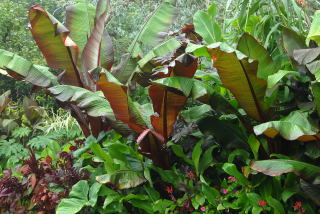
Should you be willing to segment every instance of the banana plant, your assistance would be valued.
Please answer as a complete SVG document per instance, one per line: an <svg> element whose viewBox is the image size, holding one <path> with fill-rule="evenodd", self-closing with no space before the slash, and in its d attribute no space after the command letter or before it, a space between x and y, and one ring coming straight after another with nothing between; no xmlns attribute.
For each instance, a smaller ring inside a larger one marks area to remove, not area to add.
<svg viewBox="0 0 320 214"><path fill-rule="evenodd" d="M172 132L173 126L177 119L178 114L182 109L186 102L188 97L183 92L167 84L161 84L161 82L153 82L149 89L149 95L152 102L154 112L148 115L142 109L140 105L133 102L129 94L128 87L124 85L108 72L101 73L100 79L97 84L98 88L102 91L109 102L117 120L119 120L128 125L132 130L136 132L139 136L136 140L139 146L139 152L145 156L153 160L153 163L157 166L166 169L170 169L168 154L166 146ZM164 73L158 74L162 79L171 78L171 83L171 85L180 85L179 78L185 78L181 84L188 83L188 80L192 82L191 78L195 74L197 67L197 59L189 54L178 56L168 67L168 72ZM173 77L178 77L178 79L172 79Z"/></svg>
<svg viewBox="0 0 320 214"><path fill-rule="evenodd" d="M135 56L136 51L131 51L130 50L135 50L143 45L151 45L155 44L152 40L159 42L158 35L158 31L164 31L169 27L173 20L176 9L172 1L164 1L148 20L135 40L129 51L126 59L130 60L132 69L128 69L128 61L122 62L118 65L114 67L114 51L111 38L106 30L106 26L110 13L110 0L99 0L96 7L83 0L77 1L77 3L66 8L66 27L62 24L50 14L38 5L34 6L29 9L30 30L35 41L46 60L48 67L36 65L13 53L0 49L0 65L1 73L5 73L10 76L18 80L24 80L32 84L37 88L46 88L55 97L60 106L71 111L72 114L77 120L82 129L85 136L92 134L97 137L101 131L116 127L123 134L128 135L130 132L127 126L119 121L115 121L110 106L106 100L102 100L101 95L96 88L96 82L99 76L100 68L104 68L109 72L116 73L118 78L125 83L135 70L138 59L144 57L140 54ZM51 73L50 68L62 70L58 76ZM95 112L91 109L98 110Z"/></svg>

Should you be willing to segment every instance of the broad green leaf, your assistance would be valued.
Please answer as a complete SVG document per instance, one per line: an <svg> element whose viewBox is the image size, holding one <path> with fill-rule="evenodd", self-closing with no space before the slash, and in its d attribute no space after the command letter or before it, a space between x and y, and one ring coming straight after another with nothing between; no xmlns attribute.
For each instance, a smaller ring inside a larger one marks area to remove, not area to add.
<svg viewBox="0 0 320 214"><path fill-rule="evenodd" d="M279 70L278 72L269 76L268 77L268 84L267 88L270 89L274 87L278 82L282 80L282 78L283 78L288 75L298 76L299 74L299 73L295 71Z"/></svg>
<svg viewBox="0 0 320 214"><path fill-rule="evenodd" d="M166 1L165 1L157 8L146 22L143 27L130 46L128 51L136 58L137 54L135 54L137 48L139 48L139 43L141 43L147 46L150 46L156 44L160 41L161 38L159 38L158 33L161 32L166 32L169 28L173 21L176 15L177 8L175 7L173 3Z"/></svg>
<svg viewBox="0 0 320 214"><path fill-rule="evenodd" d="M225 163L222 167L223 170L230 175L235 177L240 184L244 186L248 186L249 185L249 181L248 180L243 174L239 172L235 164L231 163Z"/></svg>
<svg viewBox="0 0 320 214"><path fill-rule="evenodd" d="M184 77L180 77L174 76L176 77L169 77L163 78L153 81L153 83L154 83L161 86L165 86L177 89L182 92L187 97L189 96L194 84L194 83L193 79Z"/></svg>
<svg viewBox="0 0 320 214"><path fill-rule="evenodd" d="M89 195L89 199L88 204L92 207L94 207L96 205L98 197L98 194L102 185L103 184L98 183L94 183L90 188Z"/></svg>
<svg viewBox="0 0 320 214"><path fill-rule="evenodd" d="M59 86L52 87L48 89L55 97L57 99L62 102L67 102L76 103L77 106L87 112L87 114L93 117L99 117L104 116L112 120L115 120L113 112L109 103L104 97L103 93L101 91L93 92L86 89L74 86L64 85L57 85Z"/></svg>
<svg viewBox="0 0 320 214"><path fill-rule="evenodd" d="M258 66L258 70L256 76L261 79L267 80L269 75L273 74L277 71L277 67L273 60L266 49L261 45L259 43L256 39L247 33L244 33L241 37L238 43L237 49L246 55L251 59L258 61L259 65Z"/></svg>
<svg viewBox="0 0 320 214"><path fill-rule="evenodd" d="M204 141L199 141L194 148L192 154L192 158L193 164L195 168L195 170L197 174L198 176L200 172L199 169L199 163L202 152L202 150L201 146L203 142Z"/></svg>
<svg viewBox="0 0 320 214"><path fill-rule="evenodd" d="M65 198L63 199L62 199L58 206L57 205L56 212L58 214L73 214L77 213L85 206L86 202L86 201L80 199L74 198Z"/></svg>
<svg viewBox="0 0 320 214"><path fill-rule="evenodd" d="M139 59L138 63L141 68L145 66L149 61L156 57L162 57L172 52L173 52L180 47L181 47L181 43L176 39L174 38L172 38L160 44L155 47L140 60Z"/></svg>
<svg viewBox="0 0 320 214"><path fill-rule="evenodd" d="M216 42L218 42L222 40L221 31L220 27L208 13L203 11L198 11L194 16L193 20L194 22L195 30L199 35L203 37L204 41L206 41L208 45L209 44Z"/></svg>
<svg viewBox="0 0 320 214"><path fill-rule="evenodd" d="M90 147L91 151L99 158L104 161L105 165L105 170L109 173L111 173L115 171L116 169L114 160L112 158L108 152L104 151L98 143L93 143Z"/></svg>
<svg viewBox="0 0 320 214"><path fill-rule="evenodd" d="M213 150L217 148L218 146L219 145L215 145L210 147L203 153L203 154L200 160L199 165L199 171L200 173L204 173L205 170L211 165L213 161L213 157L212 154Z"/></svg>
<svg viewBox="0 0 320 214"><path fill-rule="evenodd" d="M316 10L314 15L312 23L307 37L308 40L313 40L317 42L319 45L320 41L320 10Z"/></svg>
<svg viewBox="0 0 320 214"><path fill-rule="evenodd" d="M89 186L87 181L85 180L81 180L73 186L71 191L69 195L70 198L76 198L84 201L88 201Z"/></svg>
<svg viewBox="0 0 320 214"><path fill-rule="evenodd" d="M167 146L171 146L170 147L175 154L176 155L181 158L187 163L191 165L193 165L193 163L185 154L183 150L183 147L181 145L175 144L171 142L170 141L167 145Z"/></svg>
<svg viewBox="0 0 320 214"><path fill-rule="evenodd" d="M250 146L252 152L253 152L255 160L258 160L259 150L260 146L260 142L258 140L254 135L250 135L248 139L248 143Z"/></svg>
<svg viewBox="0 0 320 214"><path fill-rule="evenodd" d="M210 106L206 104L203 104L203 105L192 107L188 109L181 112L182 117L188 122L190 123L192 122L196 122L202 119L207 116L208 116L209 112L212 110Z"/></svg>
<svg viewBox="0 0 320 214"><path fill-rule="evenodd" d="M273 138L280 134L284 138L288 140L313 141L317 139L316 135L319 131L318 127L310 122L308 112L295 111L290 113L287 117L285 117L278 121L272 121L261 124L254 127L254 131L257 136L263 134L271 138Z"/></svg>
<svg viewBox="0 0 320 214"><path fill-rule="evenodd" d="M241 107L246 111L249 116L258 121L262 121L268 118L269 111L269 107L264 101L264 97L267 86L267 82L265 80L257 78L258 64L256 61L251 62L246 58L239 53L235 51L228 47L223 46L220 44L215 44L208 46L209 52L212 56L214 61L214 65L217 69L222 82L224 86L230 90L238 101Z"/></svg>
<svg viewBox="0 0 320 214"><path fill-rule="evenodd" d="M301 68L296 61L295 61L293 56L294 50L302 49L306 49L307 47L305 41L306 38L292 30L284 27L282 27L282 44L283 48L287 55L291 60L294 67L298 67L302 69L301 70L304 70L303 66L302 68Z"/></svg>
<svg viewBox="0 0 320 214"><path fill-rule="evenodd" d="M7 107L11 100L9 97L11 93L11 91L7 91L1 95L0 98L0 113Z"/></svg>
<svg viewBox="0 0 320 214"><path fill-rule="evenodd" d="M214 188L211 187L204 183L202 183L202 192L208 201L208 202L214 206L217 206L216 197L217 199L220 195L219 191Z"/></svg>
<svg viewBox="0 0 320 214"><path fill-rule="evenodd" d="M274 159L272 160L268 160L256 161L252 162L251 167L252 169L267 175L272 176L279 176L283 174L292 172L308 181L312 181L316 179L320 174L320 167L303 162L293 160L281 159Z"/></svg>
<svg viewBox="0 0 320 214"><path fill-rule="evenodd" d="M317 82L320 82L320 60L316 60L316 61L310 63L306 65L309 71L314 75Z"/></svg>
<svg viewBox="0 0 320 214"><path fill-rule="evenodd" d="M113 173L101 175L102 176L97 176L96 179L99 183L104 184L109 184L113 186L114 188L119 189L127 189L135 187L147 181L145 179L140 173L134 171L128 170L121 170Z"/></svg>
<svg viewBox="0 0 320 214"><path fill-rule="evenodd" d="M77 86L81 85L80 77L77 69L75 66L77 63L78 54L79 50L77 45L70 39L68 29L64 26L56 19L50 14L40 7L36 5L29 9L29 13L30 29L33 36L39 48L43 54L46 59L48 66L54 68L61 69L65 69L61 81L65 84L75 85Z"/></svg>
<svg viewBox="0 0 320 214"><path fill-rule="evenodd" d="M66 26L69 30L71 39L76 43L79 48L79 54L81 54L89 37L94 26L95 7L91 4L89 3L85 0L86 1L80 1L79 3L72 5L66 7Z"/></svg>
<svg viewBox="0 0 320 214"><path fill-rule="evenodd" d="M43 87L47 87L58 84L57 77L50 72L49 73L49 68L41 66L35 65L23 58L13 53L0 49L0 69L2 69L10 76L18 80L24 79L26 81L36 86Z"/></svg>
<svg viewBox="0 0 320 214"><path fill-rule="evenodd" d="M203 56L210 59L211 57L211 55L209 54L207 49L205 45L194 44L192 43L188 43L187 47L185 51L187 53L193 53L196 57L200 57Z"/></svg>

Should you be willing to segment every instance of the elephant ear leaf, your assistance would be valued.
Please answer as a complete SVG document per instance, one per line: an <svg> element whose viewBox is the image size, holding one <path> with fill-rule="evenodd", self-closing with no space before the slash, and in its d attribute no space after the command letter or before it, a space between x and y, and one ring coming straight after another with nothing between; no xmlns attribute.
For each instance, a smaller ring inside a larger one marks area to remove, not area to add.
<svg viewBox="0 0 320 214"><path fill-rule="evenodd" d="M251 59L255 60L259 62L257 74L257 77L261 79L267 80L268 76L273 74L277 72L277 68L273 60L266 49L261 45L259 43L256 39L247 33L244 33L242 37L240 39L238 44L237 49L243 53Z"/></svg>
<svg viewBox="0 0 320 214"><path fill-rule="evenodd" d="M33 64L27 60L15 54L5 50L0 49L0 69L1 69L10 76L18 80L24 80L36 86L46 88L58 84L57 77L50 72L48 67L41 66Z"/></svg>
<svg viewBox="0 0 320 214"><path fill-rule="evenodd" d="M279 135L288 140L312 141L320 138L317 135L320 129L313 124L312 124L308 118L308 114L309 113L305 112L296 111L291 113L286 117L278 121L272 121L261 124L254 127L254 131L257 136L263 134L271 138L273 138Z"/></svg>
<svg viewBox="0 0 320 214"><path fill-rule="evenodd" d="M208 50L212 57L214 62L214 66L218 71L218 73L224 86L230 90L233 94L239 103L242 108L246 111L249 116L258 121L264 121L269 113L269 107L264 101L264 97L267 86L267 82L264 80L257 77L258 65L257 61L251 61L246 57L240 53L220 43L216 43L208 46Z"/></svg>
<svg viewBox="0 0 320 214"><path fill-rule="evenodd" d="M40 7L36 5L30 8L29 12L30 30L39 48L43 54L47 62L49 67L66 70L61 77L61 82L67 84L78 86L82 84L80 78L78 71L76 67L78 55L79 50L78 47L70 37L68 29L64 26L56 19L50 14Z"/></svg>
<svg viewBox="0 0 320 214"><path fill-rule="evenodd" d="M6 91L5 93L0 96L0 113L7 107L11 100L9 97L11 93L10 91Z"/></svg>

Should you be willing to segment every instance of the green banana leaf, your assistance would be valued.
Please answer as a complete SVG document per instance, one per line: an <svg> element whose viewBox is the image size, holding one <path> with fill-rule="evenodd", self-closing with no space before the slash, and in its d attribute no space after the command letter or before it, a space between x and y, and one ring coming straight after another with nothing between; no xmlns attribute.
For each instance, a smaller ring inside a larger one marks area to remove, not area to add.
<svg viewBox="0 0 320 214"><path fill-rule="evenodd" d="M157 44L162 39L160 38L159 37L159 32L164 32L168 30L170 25L173 23L174 19L176 16L177 9L172 1L164 1L163 3L159 5L159 6L150 17L142 29L138 34L129 48L128 51L133 58L137 57L141 52L140 47L140 43L145 45L147 46L151 46Z"/></svg>
<svg viewBox="0 0 320 214"><path fill-rule="evenodd" d="M208 50L212 57L214 62L214 66L217 70L224 87L228 88L233 94L239 103L242 108L246 111L249 116L258 121L264 121L268 118L269 112L269 106L264 102L264 98L267 86L267 82L264 80L257 77L258 65L257 61L251 61L240 53L220 43L216 43L208 46Z"/></svg>
<svg viewBox="0 0 320 214"><path fill-rule="evenodd" d="M277 72L277 67L272 58L269 54L267 50L261 45L259 43L256 39L247 33L244 33L241 37L238 43L237 49L243 53L251 59L255 60L259 62L257 74L257 77L261 79L267 80L268 76L273 74Z"/></svg>
<svg viewBox="0 0 320 214"><path fill-rule="evenodd" d="M293 160L285 159L276 159L272 160L252 161L251 166L252 169L270 176L279 176L283 174L292 172L301 177L307 181L312 182L320 176L320 167L310 164L303 162Z"/></svg>
<svg viewBox="0 0 320 214"><path fill-rule="evenodd" d="M7 91L1 95L0 98L0 113L7 107L11 100L9 97L11 93L11 91Z"/></svg>
<svg viewBox="0 0 320 214"><path fill-rule="evenodd" d="M254 127L254 131L257 136L263 134L271 138L274 138L279 135L288 140L292 140L309 141L318 140L319 138L317 135L320 129L311 122L310 123L308 112L295 111L290 113L287 117L285 117L278 121L272 121L261 124Z"/></svg>
<svg viewBox="0 0 320 214"><path fill-rule="evenodd" d="M40 7L36 5L29 9L30 30L39 48L46 59L48 66L53 68L66 70L61 77L61 83L79 86L82 84L81 81L80 76L76 67L77 63L79 49L77 45L70 39L68 29L64 26L56 19L50 14Z"/></svg>
<svg viewBox="0 0 320 214"><path fill-rule="evenodd" d="M23 58L15 54L5 50L0 49L0 68L10 76L18 80L24 80L36 86L42 87L46 88L58 84L57 77L50 72L48 67L41 66L35 65Z"/></svg>
<svg viewBox="0 0 320 214"><path fill-rule="evenodd" d="M72 5L66 7L66 26L70 32L69 36L70 36L72 40L76 43L79 48L79 54L81 55L82 52L94 26L94 18L96 11L95 7L91 4L86 1L87 0L82 0L76 4Z"/></svg>

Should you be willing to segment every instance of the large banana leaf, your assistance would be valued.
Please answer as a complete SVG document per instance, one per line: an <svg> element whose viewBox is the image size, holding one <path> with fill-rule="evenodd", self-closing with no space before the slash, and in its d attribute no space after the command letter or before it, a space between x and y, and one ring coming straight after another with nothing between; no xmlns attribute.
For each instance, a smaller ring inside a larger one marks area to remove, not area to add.
<svg viewBox="0 0 320 214"><path fill-rule="evenodd" d="M257 136L263 134L271 138L273 138L280 134L284 138L288 140L292 140L309 141L318 140L319 138L317 135L320 129L310 122L308 112L294 111L287 116L278 121L272 121L261 124L254 127L254 131Z"/></svg>
<svg viewBox="0 0 320 214"><path fill-rule="evenodd" d="M320 43L320 10L317 10L314 15L312 24L311 25L310 30L307 37L308 40L313 40L317 42L319 45Z"/></svg>
<svg viewBox="0 0 320 214"><path fill-rule="evenodd" d="M293 160L281 159L276 159L274 160L268 160L256 161L252 162L251 167L251 168L255 170L263 173L270 176L279 176L283 174L292 172L310 182L314 181L316 178L320 176L320 167L306 163L298 161Z"/></svg>
<svg viewBox="0 0 320 214"><path fill-rule="evenodd" d="M180 47L181 47L181 43L177 40L178 39L172 38L159 45L154 48L140 60L139 61L138 63L140 67L144 67L149 61L156 57L162 57L172 52L173 52Z"/></svg>
<svg viewBox="0 0 320 214"><path fill-rule="evenodd" d="M109 102L112 108L115 115L116 119L122 121L135 131L139 133L143 132L147 127L146 122L145 122L130 98L127 94L127 87L123 85L114 77L108 72L104 71L105 72L101 72L100 79L97 83L98 88L102 91Z"/></svg>
<svg viewBox="0 0 320 214"><path fill-rule="evenodd" d="M109 40L106 42L111 42L110 38L107 33L104 34L105 30L104 30L106 22L109 16L109 4L107 3L104 8L99 7L100 3L101 4L102 0L100 0L98 4L99 10L98 8L97 13L103 12L102 13L101 15L96 14L95 23L95 25L88 40L88 41L85 46L82 55L82 59L85 71L88 71L94 69L99 66L100 66L101 63L100 56L103 38Z"/></svg>
<svg viewBox="0 0 320 214"><path fill-rule="evenodd" d="M114 115L110 105L108 101L104 97L103 93L101 91L95 92L90 91L86 89L74 86L64 85L60 85L58 86L52 87L47 90L55 96L55 98L62 102L71 102L76 103L77 106L86 111L89 116L96 117L100 117L104 116L111 119L114 119Z"/></svg>
<svg viewBox="0 0 320 214"><path fill-rule="evenodd" d="M209 11L207 12L203 11L199 11L195 14L193 18L194 22L195 30L204 40L207 44L211 44L215 42L218 42L222 40L221 31L220 27L214 19L215 14L215 10L214 12Z"/></svg>
<svg viewBox="0 0 320 214"><path fill-rule="evenodd" d="M140 42L141 43L148 46L151 46L158 43L161 39L160 37L159 39L159 32L163 32L168 30L173 21L176 16L176 13L177 9L172 2L173 1L168 1L165 1L156 9L152 15L147 21L142 29L136 37L133 42L130 46L128 51L134 56L132 57L136 57L140 51L136 51L141 48L139 46Z"/></svg>
<svg viewBox="0 0 320 214"><path fill-rule="evenodd" d="M256 61L250 62L249 59L228 47L223 46L219 43L215 43L215 44L208 46L208 50L214 60L214 66L218 71L218 73L224 86L230 90L238 101L240 105L247 113L250 116L254 119L260 121L265 121L267 118L269 107L264 101L264 97L267 86L267 82L265 80L257 78L258 64Z"/></svg>
<svg viewBox="0 0 320 214"><path fill-rule="evenodd" d="M285 52L292 62L293 66L298 68L298 69L304 73L306 72L306 70L304 66L301 66L295 61L293 56L294 50L304 49L308 48L307 47L305 43L306 38L292 30L287 28L283 27L282 32L282 45Z"/></svg>
<svg viewBox="0 0 320 214"><path fill-rule="evenodd" d="M50 14L40 7L36 5L29 9L29 14L30 28L32 35L41 51L45 57L49 67L60 69L64 69L65 71L61 78L61 82L72 85L80 86L81 84L80 76L78 72L76 67L78 55L78 46L70 39L68 29L64 26L56 19Z"/></svg>
<svg viewBox="0 0 320 214"><path fill-rule="evenodd" d="M95 7L91 4L86 1L87 0L83 0L78 2L78 3L73 5L67 6L66 11L66 26L69 30L71 39L78 45L79 49L79 54L81 54L89 37L94 26Z"/></svg>
<svg viewBox="0 0 320 214"><path fill-rule="evenodd" d="M34 65L30 62L23 58L13 53L0 49L0 69L2 69L10 76L14 78L19 80L23 79L28 82L36 86L43 87L47 87L58 84L57 79L57 77L50 72L48 67Z"/></svg>
<svg viewBox="0 0 320 214"><path fill-rule="evenodd" d="M171 91L166 88L156 84L149 87L149 95L152 101L154 110L158 115L151 115L151 122L155 130L159 133L166 139L172 134L173 125L177 119L179 112L181 111L187 100L187 97L182 94L176 93Z"/></svg>
<svg viewBox="0 0 320 214"><path fill-rule="evenodd" d="M113 188L122 190L123 189L127 189L135 187L145 182L146 182L146 180L141 173L135 171L129 170L120 170L113 173L101 175L96 177L97 182L101 183L102 184L108 184L112 186Z"/></svg>
<svg viewBox="0 0 320 214"><path fill-rule="evenodd" d="M241 37L238 44L237 49L243 53L251 59L255 60L259 62L257 74L257 77L261 79L267 80L268 76L274 74L278 70L273 60L266 49L261 45L259 43L256 39L247 33L244 33Z"/></svg>
<svg viewBox="0 0 320 214"><path fill-rule="evenodd" d="M11 100L9 97L11 93L10 91L7 91L1 95L0 98L0 113L7 107Z"/></svg>
<svg viewBox="0 0 320 214"><path fill-rule="evenodd" d="M81 125L84 121L82 120L87 120L90 125L92 133L97 137L100 132L107 129L110 127L114 128L117 131L125 136L133 134L129 127L116 119L112 109L109 103L105 98L101 91L95 92L90 91L86 89L74 86L64 85L59 85L48 89L50 93L54 95L56 99L63 103L72 103L82 110L84 110L88 116L88 118L81 118L85 116L79 112L74 115L77 119ZM107 125L101 120L101 116L107 119Z"/></svg>

